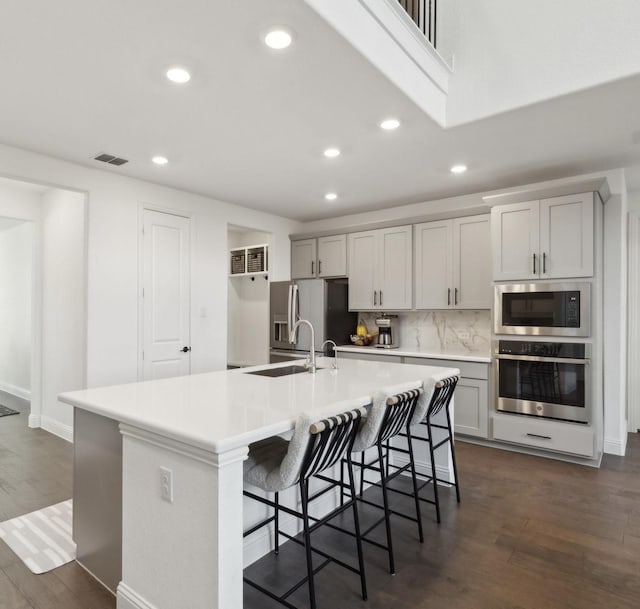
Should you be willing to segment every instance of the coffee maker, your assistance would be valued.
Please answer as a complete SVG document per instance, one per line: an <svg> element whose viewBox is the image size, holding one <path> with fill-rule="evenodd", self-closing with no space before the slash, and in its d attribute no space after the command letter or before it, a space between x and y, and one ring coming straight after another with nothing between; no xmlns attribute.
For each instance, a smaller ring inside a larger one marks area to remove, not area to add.
<svg viewBox="0 0 640 609"><path fill-rule="evenodd" d="M397 317L384 314L375 320L375 323L378 328L378 334L376 347L381 348L385 348L389 349L398 347L394 343L392 329L392 317Z"/></svg>

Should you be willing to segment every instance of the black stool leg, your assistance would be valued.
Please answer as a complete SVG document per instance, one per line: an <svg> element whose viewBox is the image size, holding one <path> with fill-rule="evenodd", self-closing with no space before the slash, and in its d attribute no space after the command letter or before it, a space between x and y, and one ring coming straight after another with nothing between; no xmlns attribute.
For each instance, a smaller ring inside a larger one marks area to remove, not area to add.
<svg viewBox="0 0 640 609"><path fill-rule="evenodd" d="M439 501L435 458L435 452L433 448L433 441L434 443L433 432L428 417L426 423L427 427L429 448L432 474L432 481L434 493L434 499L436 510L437 521L439 525L441 521Z"/></svg>
<svg viewBox="0 0 640 609"><path fill-rule="evenodd" d="M303 533L307 565L308 587L309 591L310 605L310 609L316 609L316 604L313 569L312 554L311 545L310 526L308 511L308 480L301 480L300 483L302 515L303 515Z"/></svg>
<svg viewBox="0 0 640 609"><path fill-rule="evenodd" d="M449 409L447 408L446 412L450 446L454 476L454 484L456 491L457 503L460 503L460 494L458 480L458 475L455 455L455 451L453 435L450 416Z"/></svg>
<svg viewBox="0 0 640 609"><path fill-rule="evenodd" d="M423 544L424 540L419 494L413 449L410 428L410 420L407 424L406 433L410 464L413 486L413 490L418 528L420 542Z"/></svg>
<svg viewBox="0 0 640 609"><path fill-rule="evenodd" d="M395 567L393 551L389 508L384 464L382 444L379 441L377 445L381 479L381 486L382 490L384 514L386 531L389 560L389 569L391 574L395 576Z"/></svg>
<svg viewBox="0 0 640 609"><path fill-rule="evenodd" d="M366 578L365 575L361 536L358 509L357 508L357 501L355 493L354 471L350 455L347 456L347 463L348 473L354 521L355 532L361 585L362 599L367 600Z"/></svg>
<svg viewBox="0 0 640 609"><path fill-rule="evenodd" d="M274 504L275 502L274 527L274 552L276 555L279 554L279 493L275 491Z"/></svg>
<svg viewBox="0 0 640 609"><path fill-rule="evenodd" d="M362 497L364 489L364 477L365 467L364 469L365 461L365 451L361 452L360 474L360 492L359 496Z"/></svg>

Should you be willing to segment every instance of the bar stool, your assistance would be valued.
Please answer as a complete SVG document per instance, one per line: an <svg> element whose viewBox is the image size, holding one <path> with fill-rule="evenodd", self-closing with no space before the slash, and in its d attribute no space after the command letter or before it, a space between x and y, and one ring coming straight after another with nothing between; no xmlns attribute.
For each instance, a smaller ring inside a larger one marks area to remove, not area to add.
<svg viewBox="0 0 640 609"><path fill-rule="evenodd" d="M353 447L353 453L361 453L360 463L356 463L361 472L359 502L383 509L383 516L367 528L362 534L363 541L388 551L389 569L390 573L395 574L395 562L394 558L390 515L394 514L415 521L417 525L420 542L424 540L418 494L418 486L411 440L408 436L407 449L391 445L390 440L404 431L409 436L409 427L417 405L423 393L421 381L405 387L398 393L380 392L374 396L373 404L355 440ZM415 500L415 517L389 508L388 496L389 482L407 471L411 473ZM383 505L363 498L364 482L381 488ZM366 536L383 521L385 523L386 535L386 546L371 539ZM389 457L392 452L400 452L408 457L408 462L402 466L394 466L390 472ZM373 461L365 464L365 450L376 447L377 455ZM373 471L380 475L380 482L365 480L365 471Z"/></svg>
<svg viewBox="0 0 640 609"><path fill-rule="evenodd" d="M408 441L422 441L428 443L431 467L431 475L424 476L424 481L420 486L417 493L429 484L433 484L434 499L427 498L418 494L420 500L435 505L437 522L441 523L441 517L438 490L438 482L445 483L455 487L457 502L460 503L460 494L453 436L453 432L451 424L450 405L459 377L454 376L436 381L426 411L416 410L410 426L408 434L401 434L408 436ZM435 459L435 450L447 445L450 447L454 477L453 482L437 478ZM433 422L434 417L444 410L446 414L446 425ZM442 440L435 440L434 435L434 428L446 432ZM418 435L415 431L418 425L426 429L426 436Z"/></svg>
<svg viewBox="0 0 640 609"><path fill-rule="evenodd" d="M314 422L312 417L305 415L298 418L292 438L289 442L279 437L270 438L250 445L248 458L244 465L244 482L275 494L273 501L244 489L245 496L274 508L274 515L245 531L244 538L274 521L274 553L279 553L279 534L305 547L307 575L281 596L245 577L243 581L287 607L295 609L286 599L307 581L311 609L316 609L314 574L332 561L360 576L362 598L366 601L367 595L360 529L351 458L351 449L366 409L362 407ZM351 507L353 514L358 562L357 568L311 546L311 535L313 531ZM309 503L338 485L343 490L344 481L341 475L340 481L321 474L341 461L344 457L347 463L348 481L347 486L351 495L350 501L342 503L323 518L314 518L309 515ZM280 510L301 519L303 524L303 542L279 530L279 514ZM280 504L278 493L297 484L300 490L301 512ZM329 484L313 495L309 496L309 482L313 477ZM321 556L325 559L319 567L313 568L312 552Z"/></svg>

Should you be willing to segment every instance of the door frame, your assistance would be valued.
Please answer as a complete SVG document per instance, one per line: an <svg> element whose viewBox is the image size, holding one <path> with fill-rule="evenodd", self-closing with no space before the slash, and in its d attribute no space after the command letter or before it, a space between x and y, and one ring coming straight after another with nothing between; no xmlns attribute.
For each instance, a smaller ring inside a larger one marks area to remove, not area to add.
<svg viewBox="0 0 640 609"><path fill-rule="evenodd" d="M635 433L640 429L640 379L635 372L640 368L640 214L636 212L630 212L628 220L628 303L627 311L628 325L627 360L627 394L628 416L628 431Z"/></svg>
<svg viewBox="0 0 640 609"><path fill-rule="evenodd" d="M184 218L189 221L189 331L191 344L193 344L192 328L193 318L193 270L194 250L193 225L193 213L191 212L140 201L138 201L138 276L137 283L138 305L138 334L137 381L143 381L144 367L143 351L144 347L144 301L143 297L144 255L144 215L145 211L157 212ZM191 358L190 375L193 367L193 352L191 352Z"/></svg>

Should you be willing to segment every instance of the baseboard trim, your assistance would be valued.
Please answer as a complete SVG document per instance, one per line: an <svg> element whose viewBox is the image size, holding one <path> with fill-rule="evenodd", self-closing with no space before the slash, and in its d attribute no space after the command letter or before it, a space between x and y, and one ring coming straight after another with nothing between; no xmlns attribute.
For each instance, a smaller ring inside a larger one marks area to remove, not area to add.
<svg viewBox="0 0 640 609"><path fill-rule="evenodd" d="M9 383L4 382L0 381L0 391L4 392L25 400L30 401L31 399L31 391L27 389L16 386Z"/></svg>
<svg viewBox="0 0 640 609"><path fill-rule="evenodd" d="M52 418L45 415L40 415L40 423L39 427L71 443L73 442L73 427L62 423Z"/></svg>
<svg viewBox="0 0 640 609"><path fill-rule="evenodd" d="M30 414L28 418L28 426L31 428L40 428L41 426L41 415L34 414Z"/></svg>
<svg viewBox="0 0 640 609"><path fill-rule="evenodd" d="M415 466L418 477L423 478L431 477L432 473L431 468L431 464L429 461L415 460ZM443 480L450 483L453 482L453 472L452 468L446 467L436 464L436 475L439 480ZM403 466L409 463L408 457L402 454L395 454L393 457L392 462L399 466ZM410 475L408 471L406 475Z"/></svg>
<svg viewBox="0 0 640 609"><path fill-rule="evenodd" d="M117 588L117 609L158 609L157 607L149 602L138 594L125 583L121 581Z"/></svg>
<svg viewBox="0 0 640 609"><path fill-rule="evenodd" d="M603 449L605 454L610 454L620 456L625 456L626 452L626 448L628 435L625 433L622 439L604 439L604 445Z"/></svg>

